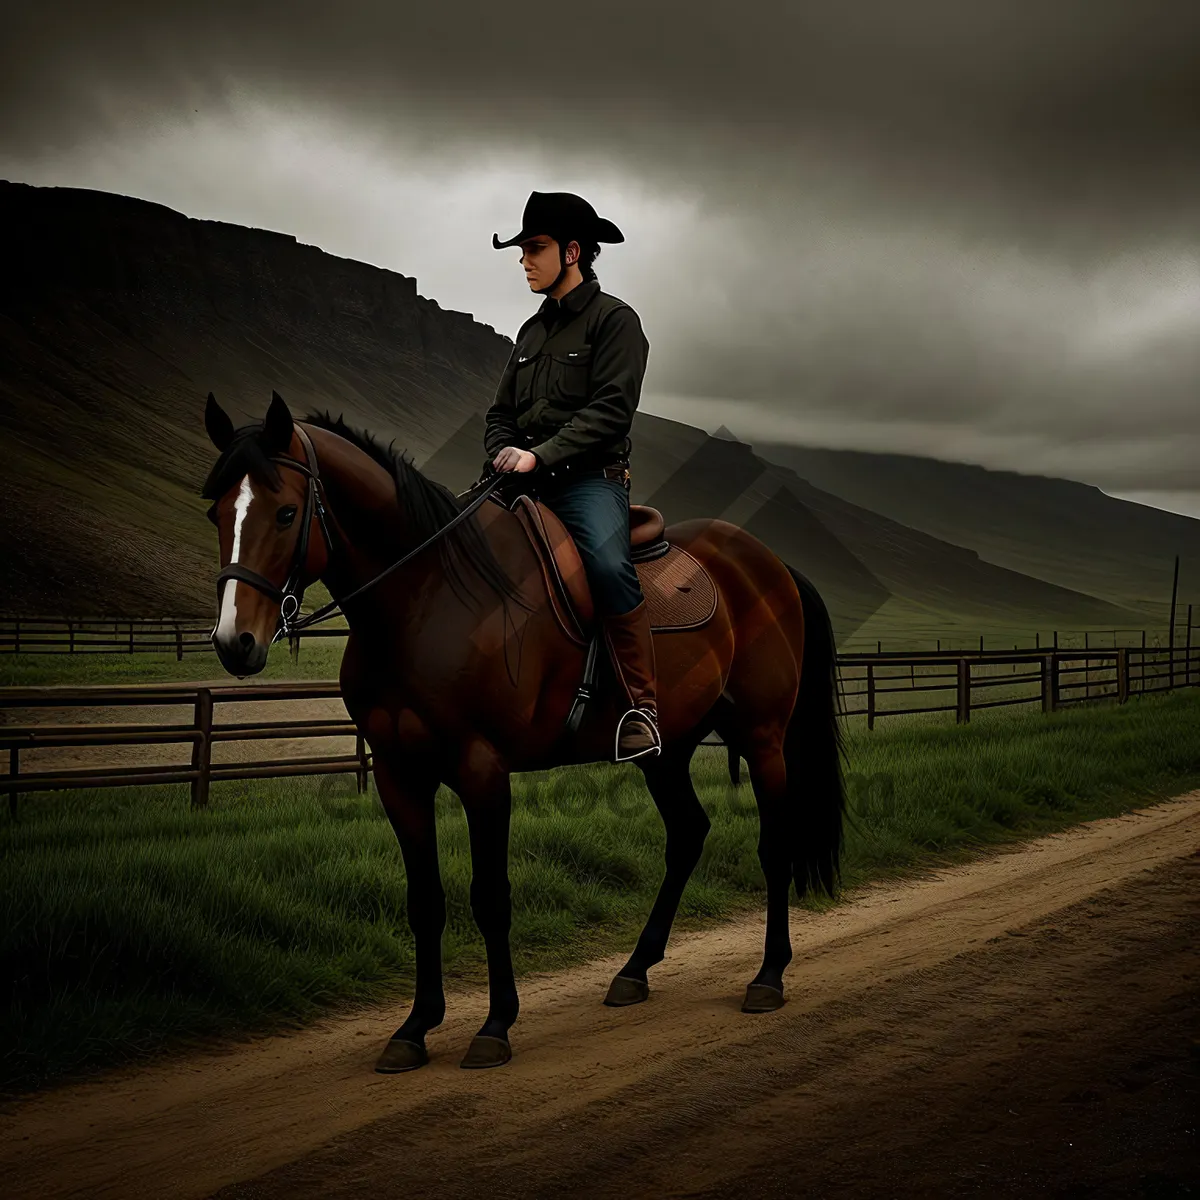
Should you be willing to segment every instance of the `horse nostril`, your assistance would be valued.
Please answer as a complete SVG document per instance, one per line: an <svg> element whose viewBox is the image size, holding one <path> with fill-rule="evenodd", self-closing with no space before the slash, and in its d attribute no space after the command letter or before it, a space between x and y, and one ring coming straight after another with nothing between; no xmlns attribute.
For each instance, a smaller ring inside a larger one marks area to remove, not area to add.
<svg viewBox="0 0 1200 1200"><path fill-rule="evenodd" d="M253 634L249 632L244 632L239 635L239 640L242 650L247 654L253 650L255 646L255 638Z"/></svg>

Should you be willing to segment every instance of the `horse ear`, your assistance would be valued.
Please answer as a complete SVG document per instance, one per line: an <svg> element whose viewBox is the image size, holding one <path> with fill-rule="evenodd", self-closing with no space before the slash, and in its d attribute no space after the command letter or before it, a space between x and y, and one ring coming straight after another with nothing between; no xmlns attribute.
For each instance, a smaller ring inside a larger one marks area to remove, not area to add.
<svg viewBox="0 0 1200 1200"><path fill-rule="evenodd" d="M265 447L269 453L279 454L285 452L290 445L293 432L293 418L286 404L277 392L273 391L271 404L264 421L264 437Z"/></svg>
<svg viewBox="0 0 1200 1200"><path fill-rule="evenodd" d="M220 406L211 391L207 398L205 413L205 428L213 444L220 452L224 452L233 441L235 432L231 419Z"/></svg>

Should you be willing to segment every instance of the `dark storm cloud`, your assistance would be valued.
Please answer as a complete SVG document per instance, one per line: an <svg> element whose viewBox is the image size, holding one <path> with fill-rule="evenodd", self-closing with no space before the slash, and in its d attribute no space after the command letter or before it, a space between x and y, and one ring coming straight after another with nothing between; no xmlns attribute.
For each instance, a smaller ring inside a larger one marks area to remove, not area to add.
<svg viewBox="0 0 1200 1200"><path fill-rule="evenodd" d="M138 100L159 104L217 103L229 81L338 107L380 123L431 121L431 139L512 143L515 130L534 141L577 139L635 159L641 168L720 184L744 199L763 181L788 182L809 163L843 162L840 184L867 209L915 199L924 208L998 221L1039 212L1064 242L1077 234L1106 233L1140 218L1195 231L1197 218L1179 202L1194 186L1197 166L1187 147L1196 135L1200 5L1139 0L1014 3L1010 0L879 0L875 3L659 4L616 2L548 8L488 4L300 3L95 3L29 5L10 18L2 82L6 137L26 149L92 134Z"/></svg>

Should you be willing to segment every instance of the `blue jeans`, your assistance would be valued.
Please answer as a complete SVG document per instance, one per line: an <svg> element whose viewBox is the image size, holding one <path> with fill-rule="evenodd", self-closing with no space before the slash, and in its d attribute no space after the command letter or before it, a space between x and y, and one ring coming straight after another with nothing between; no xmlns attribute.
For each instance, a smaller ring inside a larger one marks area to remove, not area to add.
<svg viewBox="0 0 1200 1200"><path fill-rule="evenodd" d="M639 578L631 558L629 526L629 494L621 482L606 478L601 471L582 473L576 478L539 485L539 496L564 524L576 542L598 615L619 615L630 611L644 600Z"/></svg>

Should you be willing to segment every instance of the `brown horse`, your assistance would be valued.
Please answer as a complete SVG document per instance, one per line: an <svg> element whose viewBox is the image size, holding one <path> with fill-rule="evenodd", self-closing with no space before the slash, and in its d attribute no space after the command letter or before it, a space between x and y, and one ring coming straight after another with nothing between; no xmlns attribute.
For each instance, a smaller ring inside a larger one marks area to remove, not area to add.
<svg viewBox="0 0 1200 1200"><path fill-rule="evenodd" d="M219 615L212 639L223 666L238 677L259 672L284 619L295 614L303 586L321 578L335 599L345 598L349 634L339 677L345 706L371 748L379 796L402 849L408 883L407 912L416 947L416 985L412 1010L381 1054L378 1071L409 1070L426 1062L425 1035L444 1018L441 942L447 911L438 865L434 798L440 783L458 793L467 816L473 868L470 904L487 949L490 1013L463 1060L463 1067L497 1066L511 1058L508 1032L519 1012L509 941L511 910L508 859L512 772L612 759L613 734L621 709L611 687L593 699L576 732L565 725L584 666L584 649L566 637L551 609L537 556L515 512L491 501L355 598L353 593L446 526L464 507L449 490L425 478L410 462L324 415L297 424L277 394L263 422L237 430L210 395L205 424L220 456L204 488L220 539ZM690 780L689 763L699 742L715 730L747 764L760 816L759 856L768 889L763 965L747 989L743 1012L766 1012L783 1004L783 973L792 956L789 929L789 886L832 894L839 871L844 810L833 637L826 608L814 588L753 536L725 521L702 519L667 526L666 536L703 564L717 585L716 611L700 628L656 635L662 755L636 760L667 830L665 878L633 954L612 982L605 1003L624 1006L647 998L647 968L661 961L684 888L700 857L710 824Z"/></svg>

